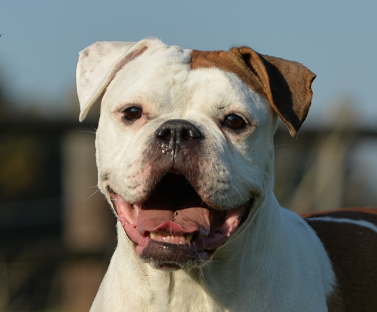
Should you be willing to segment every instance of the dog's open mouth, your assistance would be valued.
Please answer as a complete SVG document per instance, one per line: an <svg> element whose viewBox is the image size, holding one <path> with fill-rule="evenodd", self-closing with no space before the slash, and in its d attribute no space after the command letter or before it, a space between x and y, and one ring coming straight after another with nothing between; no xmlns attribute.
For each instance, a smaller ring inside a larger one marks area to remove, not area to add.
<svg viewBox="0 0 377 312"><path fill-rule="evenodd" d="M235 208L227 210L220 210L209 207L200 197L184 176L180 174L167 173L160 181L150 197L140 204L131 204L126 201L109 186L107 187L110 197L119 219L128 237L134 242L136 253L145 261L160 269L169 270L199 266L206 262L211 256L232 234L248 216L253 199Z"/></svg>

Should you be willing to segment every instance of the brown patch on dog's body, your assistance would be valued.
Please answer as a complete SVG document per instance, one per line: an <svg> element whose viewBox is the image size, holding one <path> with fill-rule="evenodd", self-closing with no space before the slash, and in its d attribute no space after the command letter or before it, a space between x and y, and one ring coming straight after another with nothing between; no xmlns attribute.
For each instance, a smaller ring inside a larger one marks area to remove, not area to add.
<svg viewBox="0 0 377 312"><path fill-rule="evenodd" d="M347 219L357 221L367 221L377 226L377 208L351 208L332 211L309 213L303 215L308 224L313 228L322 242L331 260L336 277L337 284L335 292L328 299L329 312L338 312L342 311L357 312L362 311L371 312L377 310L377 232L370 228L361 224L356 224L348 222L337 222L336 219ZM320 219L326 217L334 218L334 221Z"/></svg>
<svg viewBox="0 0 377 312"><path fill-rule="evenodd" d="M377 208L359 208L355 207L353 208L347 208L335 210L324 211L320 211L312 212L301 214L301 217L305 218L322 217L326 216L336 218L344 218L351 219L356 221L361 220L367 221L373 223L377 226Z"/></svg>

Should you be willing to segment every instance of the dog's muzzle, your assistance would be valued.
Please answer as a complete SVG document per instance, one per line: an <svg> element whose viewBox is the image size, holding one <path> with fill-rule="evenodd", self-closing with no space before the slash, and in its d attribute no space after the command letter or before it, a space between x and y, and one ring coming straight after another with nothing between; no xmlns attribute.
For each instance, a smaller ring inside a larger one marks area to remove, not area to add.
<svg viewBox="0 0 377 312"><path fill-rule="evenodd" d="M153 172L149 180L151 187L144 199L136 203L130 203L120 196L110 184L107 189L114 208L125 231L135 246L136 253L145 261L160 269L170 270L200 266L206 262L220 246L226 242L232 234L247 217L254 200L254 197L236 207L216 209L206 204L196 191L197 181L201 179L196 165L200 152L200 145L204 137L201 131L192 123L187 120L168 120L155 131L154 152Z"/></svg>

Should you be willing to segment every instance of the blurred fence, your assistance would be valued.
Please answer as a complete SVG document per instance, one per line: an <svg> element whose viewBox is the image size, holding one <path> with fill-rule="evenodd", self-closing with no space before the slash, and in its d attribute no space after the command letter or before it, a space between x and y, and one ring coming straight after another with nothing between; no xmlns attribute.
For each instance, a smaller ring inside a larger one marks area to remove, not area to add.
<svg viewBox="0 0 377 312"><path fill-rule="evenodd" d="M115 219L102 195L97 192L93 124L34 122L33 121L0 122L0 311L87 311L105 271L115 245ZM377 169L377 131L358 129L339 119L333 128L302 129L297 141L292 139L284 127L279 127L275 136L276 179L275 192L280 204L299 213L315 210L334 209L349 206L377 206Z"/></svg>

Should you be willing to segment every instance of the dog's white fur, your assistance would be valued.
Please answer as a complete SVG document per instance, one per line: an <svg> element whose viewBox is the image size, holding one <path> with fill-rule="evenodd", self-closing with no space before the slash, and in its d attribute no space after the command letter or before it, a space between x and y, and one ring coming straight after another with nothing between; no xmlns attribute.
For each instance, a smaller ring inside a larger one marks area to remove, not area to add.
<svg viewBox="0 0 377 312"><path fill-rule="evenodd" d="M174 46L168 46L156 39L150 38L137 43L99 42L90 46L81 52L77 72L78 91L81 107L81 120L85 117L92 104L106 88L102 101L101 113L96 140L96 155L98 167L100 189L110 199L105 187L110 186L127 201L134 202L142 200L148 190L145 181L151 179L148 161L142 154L156 130L164 121L171 119L185 119L199 127L204 134L204 151L198 168L204 184L197 191L204 200L219 209L228 209L243 204L253 194L255 201L253 213L215 253L206 264L198 268L169 272L156 269L140 260L133 245L118 221L118 244L107 272L90 311L258 311L327 311L326 300L335 287L335 279L329 258L316 234L301 217L281 207L273 194L274 172L274 153L273 136L277 123L277 115L266 100L247 86L237 75L215 68L191 70L189 64L191 51ZM248 131L238 136L220 128L216 121L231 113L236 113L244 117L251 125ZM142 106L145 117L139 119L131 125L122 124L122 111L130 105L136 103ZM142 46L147 46L146 50L121 68L118 63ZM213 188L211 192L204 187L208 183ZM219 183L219 174L225 183Z"/></svg>

